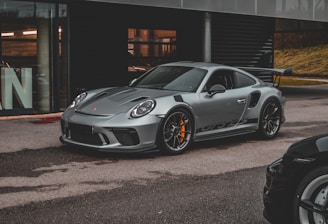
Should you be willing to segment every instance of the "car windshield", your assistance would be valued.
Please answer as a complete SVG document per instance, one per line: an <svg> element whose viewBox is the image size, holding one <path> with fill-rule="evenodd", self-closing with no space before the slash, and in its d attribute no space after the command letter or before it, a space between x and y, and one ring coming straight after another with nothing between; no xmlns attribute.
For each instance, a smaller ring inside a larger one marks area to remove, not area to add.
<svg viewBox="0 0 328 224"><path fill-rule="evenodd" d="M202 69L198 68L178 66L159 66L150 71L139 79L132 85L135 87L155 89L160 89L176 91L192 92L196 91L207 72L207 70Z"/></svg>

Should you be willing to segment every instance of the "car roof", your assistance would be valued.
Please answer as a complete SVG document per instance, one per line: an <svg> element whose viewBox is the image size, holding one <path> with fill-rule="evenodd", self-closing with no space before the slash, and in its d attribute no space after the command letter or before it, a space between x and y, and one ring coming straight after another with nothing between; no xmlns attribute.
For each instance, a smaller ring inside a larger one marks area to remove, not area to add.
<svg viewBox="0 0 328 224"><path fill-rule="evenodd" d="M198 68L207 69L215 67L231 67L221 64L205 62L201 62L187 61L177 61L179 62L175 62L167 63L160 66L182 66L193 67Z"/></svg>

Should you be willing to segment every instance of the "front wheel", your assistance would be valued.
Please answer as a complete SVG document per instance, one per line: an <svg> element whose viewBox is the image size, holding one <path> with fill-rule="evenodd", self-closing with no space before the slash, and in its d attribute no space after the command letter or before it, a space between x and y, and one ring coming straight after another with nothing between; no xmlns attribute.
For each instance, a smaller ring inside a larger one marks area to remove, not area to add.
<svg viewBox="0 0 328 224"><path fill-rule="evenodd" d="M160 142L161 150L166 153L172 155L180 154L184 152L191 145L193 133L193 122L192 118L190 114L187 110L182 109L178 109L169 114L165 119L161 127L159 138Z"/></svg>
<svg viewBox="0 0 328 224"><path fill-rule="evenodd" d="M316 169L312 171L303 178L300 183L296 190L296 193L294 199L293 206L294 224L327 224L328 222L328 166L324 166Z"/></svg>
<svg viewBox="0 0 328 224"><path fill-rule="evenodd" d="M278 133L281 125L281 121L282 111L281 107L278 101L273 99L270 99L270 100L266 102L262 108L260 116L259 128L258 132L261 137L266 139L270 139L275 137Z"/></svg>

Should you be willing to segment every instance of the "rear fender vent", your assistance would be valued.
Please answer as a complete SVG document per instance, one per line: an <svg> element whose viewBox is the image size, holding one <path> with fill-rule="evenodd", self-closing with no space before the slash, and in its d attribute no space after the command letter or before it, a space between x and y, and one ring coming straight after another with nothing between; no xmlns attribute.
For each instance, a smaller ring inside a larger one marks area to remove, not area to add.
<svg viewBox="0 0 328 224"><path fill-rule="evenodd" d="M252 95L251 96L249 108L252 108L256 106L260 98L261 94L260 92L254 92L250 94Z"/></svg>

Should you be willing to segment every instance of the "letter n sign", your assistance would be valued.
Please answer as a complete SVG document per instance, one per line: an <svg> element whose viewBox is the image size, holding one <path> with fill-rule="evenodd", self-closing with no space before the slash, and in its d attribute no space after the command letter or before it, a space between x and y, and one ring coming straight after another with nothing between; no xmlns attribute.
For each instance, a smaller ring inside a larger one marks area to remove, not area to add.
<svg viewBox="0 0 328 224"><path fill-rule="evenodd" d="M0 110L13 110L13 95L15 95L20 106L25 109L32 109L32 68L21 68L20 73L21 79L21 83L19 80L14 69L15 68L1 68L1 99L2 107L0 103Z"/></svg>

